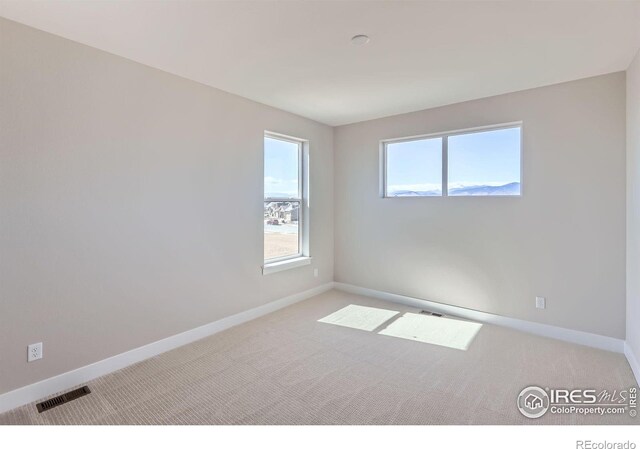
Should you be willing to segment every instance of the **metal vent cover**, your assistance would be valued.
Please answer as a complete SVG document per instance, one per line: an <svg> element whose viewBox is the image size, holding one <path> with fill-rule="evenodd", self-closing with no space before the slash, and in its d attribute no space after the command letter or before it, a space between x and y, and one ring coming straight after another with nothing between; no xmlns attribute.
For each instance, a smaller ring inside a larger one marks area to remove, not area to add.
<svg viewBox="0 0 640 449"><path fill-rule="evenodd" d="M41 413L63 404L71 401L83 396L90 394L91 392L88 386L85 386L58 396L47 400L37 404L36 405L38 412Z"/></svg>
<svg viewBox="0 0 640 449"><path fill-rule="evenodd" d="M441 317L444 315L442 314L437 312L433 312L426 310L422 310L418 313L422 314L429 315L437 317Z"/></svg>

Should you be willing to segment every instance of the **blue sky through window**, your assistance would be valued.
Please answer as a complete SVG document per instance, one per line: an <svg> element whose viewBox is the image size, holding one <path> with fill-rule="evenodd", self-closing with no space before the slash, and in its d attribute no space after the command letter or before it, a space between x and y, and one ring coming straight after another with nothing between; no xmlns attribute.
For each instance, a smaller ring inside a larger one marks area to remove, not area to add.
<svg viewBox="0 0 640 449"><path fill-rule="evenodd" d="M299 145L295 143L267 137L264 137L264 197L298 197Z"/></svg>
<svg viewBox="0 0 640 449"><path fill-rule="evenodd" d="M470 191L467 187L494 187L511 186L500 189L491 189L477 190L477 194L505 194L510 195L519 194L520 172L520 127L452 136L448 138L448 165L449 195L468 195Z"/></svg>
<svg viewBox="0 0 640 449"><path fill-rule="evenodd" d="M390 196L416 195L429 196L442 195L442 138L437 138L392 143L387 144L386 155L387 179L386 177L387 193Z"/></svg>

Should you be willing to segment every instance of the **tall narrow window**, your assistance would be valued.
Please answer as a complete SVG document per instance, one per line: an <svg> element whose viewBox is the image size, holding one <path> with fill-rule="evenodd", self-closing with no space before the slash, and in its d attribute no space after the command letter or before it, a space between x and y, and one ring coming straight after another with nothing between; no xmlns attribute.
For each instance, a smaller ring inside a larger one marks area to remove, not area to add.
<svg viewBox="0 0 640 449"><path fill-rule="evenodd" d="M264 138L264 256L265 262L277 262L302 256L302 229L304 204L303 203L303 178L302 174L303 142L270 134L266 134Z"/></svg>

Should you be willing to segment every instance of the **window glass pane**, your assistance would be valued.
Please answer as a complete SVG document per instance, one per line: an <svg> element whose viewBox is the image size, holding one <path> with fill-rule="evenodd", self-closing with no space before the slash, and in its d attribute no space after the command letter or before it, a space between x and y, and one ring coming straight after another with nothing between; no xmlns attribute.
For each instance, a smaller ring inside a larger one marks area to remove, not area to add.
<svg viewBox="0 0 640 449"><path fill-rule="evenodd" d="M265 198L269 197L286 198L299 198L299 144L268 137L264 138L264 192Z"/></svg>
<svg viewBox="0 0 640 449"><path fill-rule="evenodd" d="M300 201L274 202L268 202L264 201L264 256L265 260L289 256L294 256L300 253L299 245L300 219L299 221L300 205Z"/></svg>
<svg viewBox="0 0 640 449"><path fill-rule="evenodd" d="M433 138L404 142L390 143L386 144L386 196L442 196L442 138Z"/></svg>
<svg viewBox="0 0 640 449"><path fill-rule="evenodd" d="M448 195L453 196L482 195L520 195L520 127L452 136L448 140Z"/></svg>

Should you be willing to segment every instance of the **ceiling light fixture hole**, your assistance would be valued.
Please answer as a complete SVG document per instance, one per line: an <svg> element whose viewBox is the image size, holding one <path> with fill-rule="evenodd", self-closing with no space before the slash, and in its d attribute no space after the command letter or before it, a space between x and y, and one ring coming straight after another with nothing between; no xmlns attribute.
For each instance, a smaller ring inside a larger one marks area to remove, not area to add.
<svg viewBox="0 0 640 449"><path fill-rule="evenodd" d="M359 34L352 37L351 42L353 45L360 46L368 44L370 40L369 36L363 34Z"/></svg>

